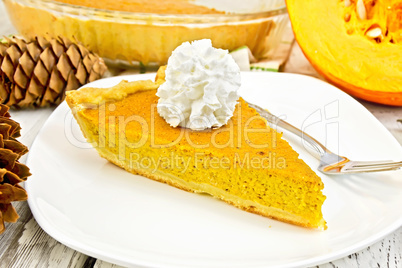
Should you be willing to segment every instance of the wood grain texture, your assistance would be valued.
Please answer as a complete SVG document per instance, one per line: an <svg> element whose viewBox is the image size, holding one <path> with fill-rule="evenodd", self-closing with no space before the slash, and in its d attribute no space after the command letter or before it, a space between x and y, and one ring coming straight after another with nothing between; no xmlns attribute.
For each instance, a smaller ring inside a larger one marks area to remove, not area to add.
<svg viewBox="0 0 402 268"><path fill-rule="evenodd" d="M27 267L52 267L119 268L120 266L90 257L69 248L58 242L44 232L38 225L32 215L27 202L14 203L20 218L16 223L6 224L6 230L0 237L0 267L10 267L14 268ZM371 246L351 255L316 267L323 268L343 267L360 268L383 267L402 268L402 227ZM12 118L21 123L22 133L21 142L30 147L40 129L53 110L53 108L35 110L11 111ZM389 107L361 101L363 105L375 115L395 137L402 145L402 124L395 120L402 117L402 107ZM290 54L290 58L285 67L286 72L300 73L323 79L306 60L296 42ZM2 0L0 1L0 36L13 34L17 33L7 17ZM119 75L123 70L111 70L113 75ZM22 161L26 160L25 156Z"/></svg>
<svg viewBox="0 0 402 268"><path fill-rule="evenodd" d="M118 266L120 265L113 264L99 260L97 260L94 266L94 268L123 268L123 266ZM139 266L135 267L131 267L134 268L143 268Z"/></svg>
<svg viewBox="0 0 402 268"><path fill-rule="evenodd" d="M371 268L378 267L387 267L398 268L402 267L402 228L399 228L396 232L386 237L379 242L363 250L353 254L349 255L348 257L333 261L329 263L318 266L316 267L323 268L332 268L355 267L367 267Z"/></svg>
<svg viewBox="0 0 402 268"><path fill-rule="evenodd" d="M5 235L0 236L0 267L16 267L20 268L43 267L83 267L88 258L87 256L67 247L53 239L40 228L33 217L29 208L27 202L18 202L14 204L20 217L17 223L7 224Z"/></svg>
<svg viewBox="0 0 402 268"><path fill-rule="evenodd" d="M40 228L33 217L27 202L14 202L14 205L20 217L16 223L6 223L6 232L0 236L0 267L28 267L86 267L91 258L67 247L53 239ZM55 108L44 108L46 109L30 110L10 111L12 119L20 123L22 128L20 141L30 148L36 136L47 119ZM27 156L21 157L21 162L25 162ZM93 267L94 259L92 263L89 267Z"/></svg>

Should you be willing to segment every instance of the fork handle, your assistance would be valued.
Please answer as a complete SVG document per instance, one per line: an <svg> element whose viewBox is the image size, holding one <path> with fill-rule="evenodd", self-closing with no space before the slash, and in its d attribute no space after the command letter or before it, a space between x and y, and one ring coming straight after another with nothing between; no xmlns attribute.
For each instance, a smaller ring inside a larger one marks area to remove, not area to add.
<svg viewBox="0 0 402 268"><path fill-rule="evenodd" d="M329 153L332 154L332 152L327 149L327 148L314 138L309 135L296 127L276 116L264 109L256 105L249 103L248 102L249 107L253 108L264 118L269 122L276 126L284 129L298 136L309 143L313 148L318 153L320 157L324 155ZM316 155L313 156L317 157ZM316 158L319 159L321 158Z"/></svg>

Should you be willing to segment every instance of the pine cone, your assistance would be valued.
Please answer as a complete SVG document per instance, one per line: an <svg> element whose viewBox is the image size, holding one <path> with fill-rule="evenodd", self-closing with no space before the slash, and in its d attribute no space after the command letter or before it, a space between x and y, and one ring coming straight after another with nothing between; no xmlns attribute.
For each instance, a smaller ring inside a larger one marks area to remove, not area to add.
<svg viewBox="0 0 402 268"><path fill-rule="evenodd" d="M56 105L63 101L66 91L74 90L87 83L101 78L107 68L102 58L92 53L81 44L74 43L65 38L51 39L49 41L42 37L36 37L35 39L28 41L15 37L11 39L5 37L0 44L0 96L3 100L3 103L14 108L37 107Z"/></svg>
<svg viewBox="0 0 402 268"><path fill-rule="evenodd" d="M18 159L28 151L28 148L15 139L20 136L20 126L18 123L11 119L6 105L0 104L0 235L5 229L4 222L15 222L19 216L10 202L27 200L28 197L26 191L19 184L27 179L27 177L31 175L27 166L18 162Z"/></svg>

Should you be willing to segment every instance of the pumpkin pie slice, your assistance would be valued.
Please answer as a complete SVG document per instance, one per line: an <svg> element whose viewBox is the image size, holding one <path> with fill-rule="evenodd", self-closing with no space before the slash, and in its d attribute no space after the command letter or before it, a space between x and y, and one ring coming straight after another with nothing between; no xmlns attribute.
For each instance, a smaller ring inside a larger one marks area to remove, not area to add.
<svg viewBox="0 0 402 268"><path fill-rule="evenodd" d="M206 193L244 210L289 223L311 228L326 229L326 223L320 210L326 197L322 194L323 184L321 180L298 155L285 140L281 138L282 134L269 127L266 121L240 97L233 116L226 125L221 128L197 131L181 127L172 128L156 111L158 100L156 94L157 88L165 81L164 68L160 68L154 82L150 80L129 82L125 81L111 88L84 88L80 90L67 92L66 100L85 137L104 158L130 172L188 191L198 193Z"/></svg>

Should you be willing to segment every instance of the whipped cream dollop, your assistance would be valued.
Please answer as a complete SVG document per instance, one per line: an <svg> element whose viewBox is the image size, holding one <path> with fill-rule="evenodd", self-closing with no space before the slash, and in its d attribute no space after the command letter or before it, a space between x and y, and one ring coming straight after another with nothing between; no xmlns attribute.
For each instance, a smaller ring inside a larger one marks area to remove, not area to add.
<svg viewBox="0 0 402 268"><path fill-rule="evenodd" d="M158 113L173 127L181 126L196 130L204 130L210 128L217 128L225 125L233 115L236 104L239 97L237 92L241 84L240 70L237 64L227 50L219 49L212 47L211 40L206 39L191 42L185 42L174 50L168 61L165 73L165 82L159 87L156 95L160 98L158 102L157 109Z"/></svg>

